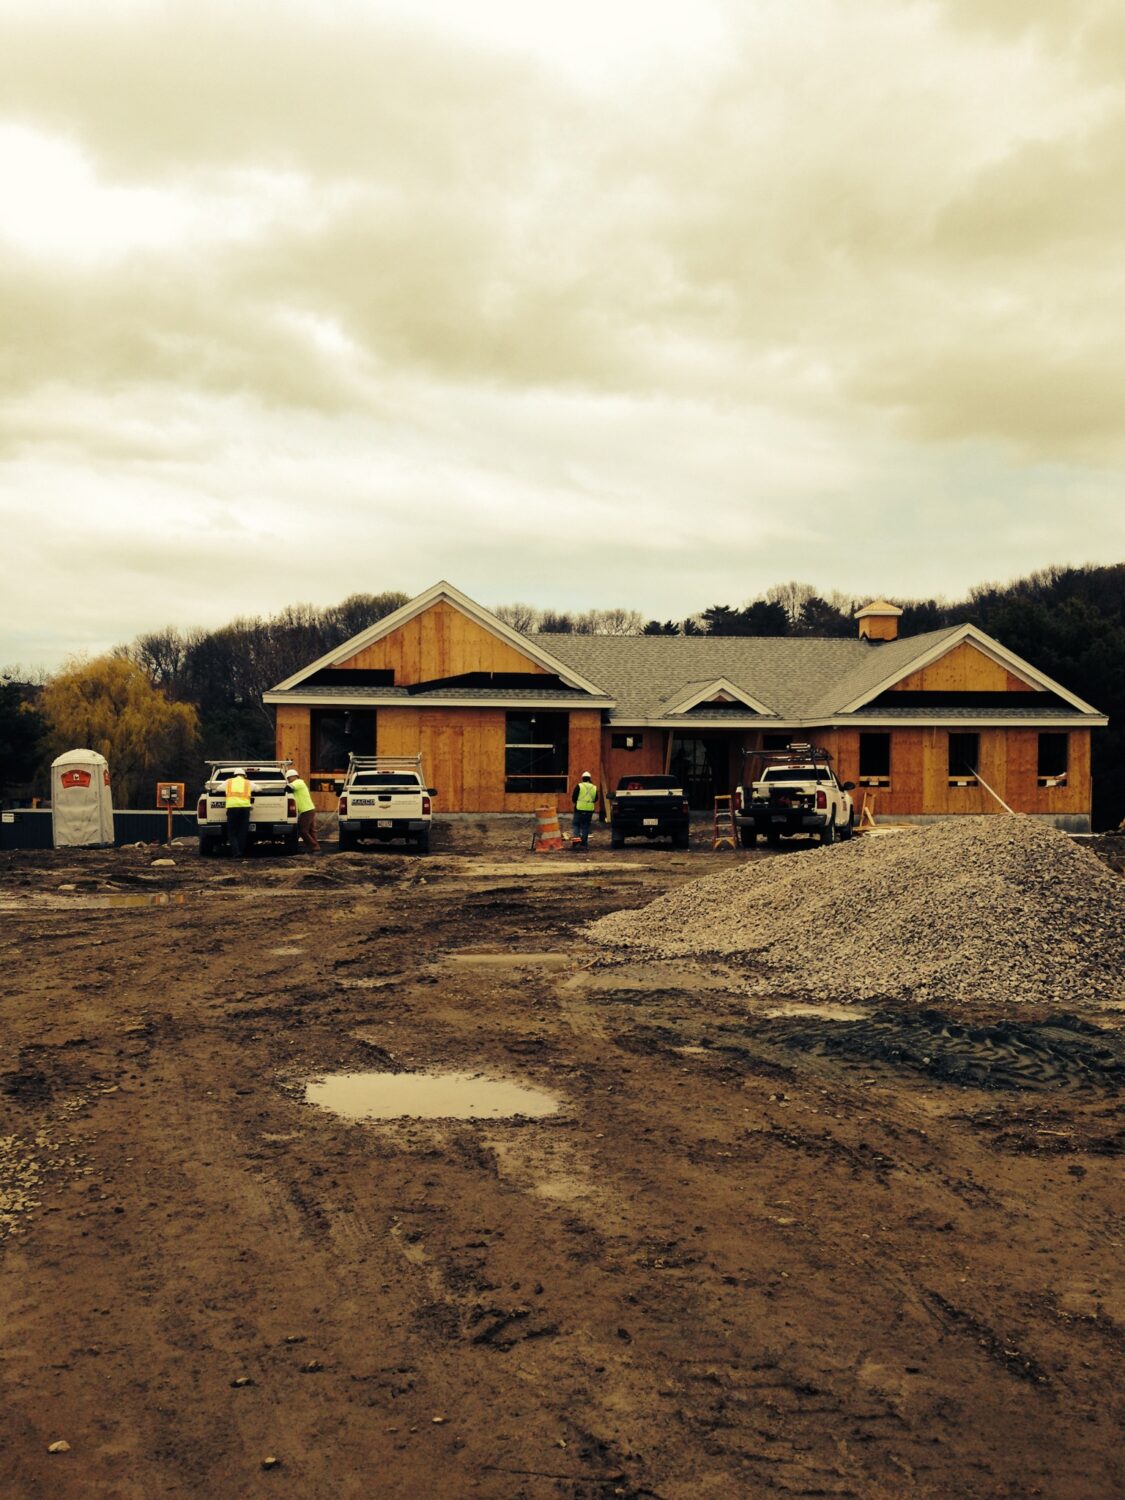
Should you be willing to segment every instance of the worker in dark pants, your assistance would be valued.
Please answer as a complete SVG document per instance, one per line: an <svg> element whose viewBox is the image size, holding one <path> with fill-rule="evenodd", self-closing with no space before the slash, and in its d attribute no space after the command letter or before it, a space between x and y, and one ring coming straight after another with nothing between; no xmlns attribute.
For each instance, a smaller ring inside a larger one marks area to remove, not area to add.
<svg viewBox="0 0 1125 1500"><path fill-rule="evenodd" d="M597 805L598 789L590 773L585 771L571 793L574 809L572 823L571 849L580 848L584 850L588 847L589 835L594 813Z"/></svg>
<svg viewBox="0 0 1125 1500"><path fill-rule="evenodd" d="M225 800L228 844L233 858L245 858L248 849L250 817L253 797L252 786L243 768L236 768L225 784Z"/></svg>

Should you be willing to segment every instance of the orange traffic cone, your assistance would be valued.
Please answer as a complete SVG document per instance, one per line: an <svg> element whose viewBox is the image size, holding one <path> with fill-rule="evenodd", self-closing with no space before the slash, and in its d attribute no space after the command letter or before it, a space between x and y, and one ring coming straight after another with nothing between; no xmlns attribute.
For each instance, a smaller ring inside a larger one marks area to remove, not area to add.
<svg viewBox="0 0 1125 1500"><path fill-rule="evenodd" d="M532 847L534 852L549 850L560 850L565 846L559 823L558 815L555 809L547 807L538 809L536 814L537 822Z"/></svg>

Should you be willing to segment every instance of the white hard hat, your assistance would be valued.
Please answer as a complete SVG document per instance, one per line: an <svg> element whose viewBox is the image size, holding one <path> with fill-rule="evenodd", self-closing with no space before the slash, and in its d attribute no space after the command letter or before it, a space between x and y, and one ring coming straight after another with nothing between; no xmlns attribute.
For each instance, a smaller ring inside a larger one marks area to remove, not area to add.
<svg viewBox="0 0 1125 1500"><path fill-rule="evenodd" d="M285 780L293 780L298 779L298 773L295 769L291 768L285 772Z"/></svg>
<svg viewBox="0 0 1125 1500"><path fill-rule="evenodd" d="M588 771L584 771L582 774L580 779L592 779L591 773Z"/></svg>
<svg viewBox="0 0 1125 1500"><path fill-rule="evenodd" d="M245 776L247 773L245 768L239 767L231 769L230 776Z"/></svg>

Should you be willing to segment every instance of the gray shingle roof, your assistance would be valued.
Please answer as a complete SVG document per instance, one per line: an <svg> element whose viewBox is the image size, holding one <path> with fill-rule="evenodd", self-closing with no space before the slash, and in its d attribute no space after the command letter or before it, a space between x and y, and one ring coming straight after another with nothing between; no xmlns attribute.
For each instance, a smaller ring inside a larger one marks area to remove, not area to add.
<svg viewBox="0 0 1125 1500"><path fill-rule="evenodd" d="M693 689L723 677L785 719L828 717L908 664L957 629L950 628L877 645L862 640L803 637L714 637L531 635L528 639L592 681L618 702L613 715L616 722L664 717L668 704L684 697Z"/></svg>

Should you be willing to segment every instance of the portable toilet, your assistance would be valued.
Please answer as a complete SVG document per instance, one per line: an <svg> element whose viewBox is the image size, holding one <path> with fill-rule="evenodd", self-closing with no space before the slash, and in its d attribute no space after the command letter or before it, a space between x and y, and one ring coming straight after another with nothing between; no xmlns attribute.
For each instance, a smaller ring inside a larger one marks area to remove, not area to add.
<svg viewBox="0 0 1125 1500"><path fill-rule="evenodd" d="M105 846L114 844L114 821L108 764L101 754L84 748L63 753L52 763L51 776L53 846Z"/></svg>

